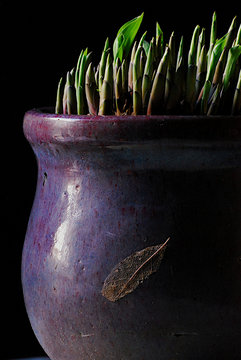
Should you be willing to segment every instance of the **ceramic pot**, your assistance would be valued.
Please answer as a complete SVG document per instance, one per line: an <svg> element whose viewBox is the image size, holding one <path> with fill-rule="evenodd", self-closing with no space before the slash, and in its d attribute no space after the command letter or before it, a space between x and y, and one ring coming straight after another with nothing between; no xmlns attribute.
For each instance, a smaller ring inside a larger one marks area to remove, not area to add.
<svg viewBox="0 0 241 360"><path fill-rule="evenodd" d="M43 110L34 110L26 113L24 120L24 133L32 147L38 161L38 177L36 193L25 240L22 261L22 279L25 304L32 327L41 345L52 360L108 360L241 359L241 353L241 187L241 117L128 116L124 117L107 116L102 117L54 115ZM170 237L158 270L145 279L130 293L115 301L108 300L102 293L103 284L114 267L128 257L143 249L163 243Z"/></svg>

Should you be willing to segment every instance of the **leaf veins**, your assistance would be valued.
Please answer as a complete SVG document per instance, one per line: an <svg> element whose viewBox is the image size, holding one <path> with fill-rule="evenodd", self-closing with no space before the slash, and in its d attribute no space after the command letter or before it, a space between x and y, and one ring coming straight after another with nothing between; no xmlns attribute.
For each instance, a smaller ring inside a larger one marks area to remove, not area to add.
<svg viewBox="0 0 241 360"><path fill-rule="evenodd" d="M122 260L122 261L115 266L105 280L103 287L101 292L104 297L113 302L114 302L125 296L130 293L134 290L146 279L153 273L157 271L159 267L165 252L166 246L170 238L169 238L162 244L151 246L136 252Z"/></svg>

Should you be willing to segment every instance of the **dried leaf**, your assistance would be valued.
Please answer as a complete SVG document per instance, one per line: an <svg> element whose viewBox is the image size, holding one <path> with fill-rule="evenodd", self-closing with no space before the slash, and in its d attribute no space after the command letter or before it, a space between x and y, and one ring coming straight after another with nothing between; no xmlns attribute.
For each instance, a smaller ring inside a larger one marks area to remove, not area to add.
<svg viewBox="0 0 241 360"><path fill-rule="evenodd" d="M143 282L146 279L153 273L157 271L159 267L164 254L165 249L170 237L164 243L155 246L151 246L141 250L127 257L115 266L105 280L102 290L102 295L112 302L116 301L130 293L137 288L139 284Z"/></svg>

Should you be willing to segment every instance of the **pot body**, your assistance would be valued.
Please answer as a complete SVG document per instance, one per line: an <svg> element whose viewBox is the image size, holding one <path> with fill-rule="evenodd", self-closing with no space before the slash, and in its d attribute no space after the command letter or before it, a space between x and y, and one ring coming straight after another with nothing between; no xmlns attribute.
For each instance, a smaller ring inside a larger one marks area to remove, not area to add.
<svg viewBox="0 0 241 360"><path fill-rule="evenodd" d="M211 119L209 125L205 119L195 118L139 117L135 118L58 116L32 111L25 115L24 132L36 155L38 163L38 183L23 250L22 265L22 279L25 303L32 327L41 345L52 360L95 360L240 359L241 355L241 258L241 118ZM109 301L101 293L104 281L116 264L135 252L163 242L170 237L160 268L133 291L116 302Z"/></svg>

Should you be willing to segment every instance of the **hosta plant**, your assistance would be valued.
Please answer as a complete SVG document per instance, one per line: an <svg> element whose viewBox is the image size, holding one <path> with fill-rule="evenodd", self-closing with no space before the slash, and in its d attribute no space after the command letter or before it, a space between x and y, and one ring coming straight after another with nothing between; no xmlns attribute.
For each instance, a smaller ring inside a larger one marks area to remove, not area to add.
<svg viewBox="0 0 241 360"><path fill-rule="evenodd" d="M206 39L206 30L198 25L194 28L190 44L186 44L183 35L178 39L173 31L167 40L157 21L155 35L147 40L147 31L136 41L136 36L142 22L143 14L127 22L120 28L112 46L107 38L99 61L94 60L94 55L88 48L81 50L76 66L60 79L58 86L55 112L59 114L122 115L150 115L173 114L206 115L241 115L241 27L237 22L237 16L233 19L227 33L217 38L217 20L216 13L213 13L208 41Z"/></svg>

